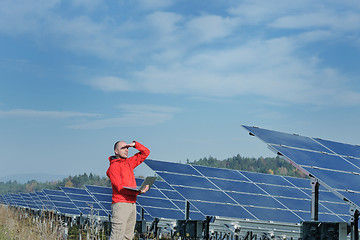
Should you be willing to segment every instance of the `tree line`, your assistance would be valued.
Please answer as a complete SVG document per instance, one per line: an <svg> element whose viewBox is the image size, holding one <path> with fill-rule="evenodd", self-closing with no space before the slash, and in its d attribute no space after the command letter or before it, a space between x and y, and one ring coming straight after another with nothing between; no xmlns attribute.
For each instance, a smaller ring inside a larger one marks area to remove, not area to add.
<svg viewBox="0 0 360 240"><path fill-rule="evenodd" d="M44 189L48 189L59 190L59 187L68 187L83 188L84 185L111 186L109 179L106 177L101 177L97 175L91 173L89 174L85 173L80 175L70 176L58 181L42 182L38 182L35 180L28 181L27 183L22 184L15 181L0 182L0 195L11 193L16 193L25 192L25 193L37 191L41 191Z"/></svg>
<svg viewBox="0 0 360 240"><path fill-rule="evenodd" d="M301 172L288 162L283 159L279 157L270 157L262 158L264 157L255 158L243 157L238 154L236 156L222 160L219 160L213 157L205 157L198 160L192 161L187 160L187 163L190 164L206 166L220 168L225 168L229 169L238 170L271 174L289 176L305 178L307 176Z"/></svg>
<svg viewBox="0 0 360 240"><path fill-rule="evenodd" d="M307 176L302 173L286 161L278 157L255 158L243 157L239 155L222 160L219 160L213 157L205 157L198 160L192 161L187 160L187 164L202 165L212 167L255 172L279 175L283 175L303 178ZM83 188L84 185L111 186L109 179L106 177L101 177L91 173L89 174L85 173L80 175L70 176L59 181L43 182L38 182L34 180L29 181L26 183L22 184L15 181L0 182L0 195L11 193L42 191L44 189L50 189L57 190L62 186L68 187Z"/></svg>

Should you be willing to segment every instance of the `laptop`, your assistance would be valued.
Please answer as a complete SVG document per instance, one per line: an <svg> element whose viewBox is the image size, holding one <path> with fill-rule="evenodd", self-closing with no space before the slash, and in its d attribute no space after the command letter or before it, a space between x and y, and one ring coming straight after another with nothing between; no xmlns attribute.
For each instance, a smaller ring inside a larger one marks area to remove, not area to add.
<svg viewBox="0 0 360 240"><path fill-rule="evenodd" d="M130 190L132 190L137 191L142 190L147 186L145 185L149 185L149 190L155 181L157 177L155 176L148 176L148 178L147 176L143 182L140 187L133 188L131 187L123 187Z"/></svg>

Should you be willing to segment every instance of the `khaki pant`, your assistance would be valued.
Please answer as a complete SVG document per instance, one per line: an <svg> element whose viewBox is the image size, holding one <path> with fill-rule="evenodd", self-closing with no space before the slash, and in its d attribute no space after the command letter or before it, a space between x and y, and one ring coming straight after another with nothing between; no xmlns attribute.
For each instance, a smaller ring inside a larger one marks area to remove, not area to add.
<svg viewBox="0 0 360 240"><path fill-rule="evenodd" d="M133 238L135 225L136 223L136 204L134 203L113 203L111 209L112 209L111 228L111 233L110 240L123 240L125 239L130 240Z"/></svg>

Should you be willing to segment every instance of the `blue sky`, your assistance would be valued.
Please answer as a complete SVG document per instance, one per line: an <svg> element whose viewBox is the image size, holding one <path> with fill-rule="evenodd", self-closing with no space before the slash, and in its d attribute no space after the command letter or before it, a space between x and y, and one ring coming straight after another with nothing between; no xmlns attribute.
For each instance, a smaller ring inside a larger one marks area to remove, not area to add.
<svg viewBox="0 0 360 240"><path fill-rule="evenodd" d="M251 125L286 132L355 144L360 144L360 80L360 5L359 1L261 0L228 1L172 0L72 0L3 0L0 4L0 147L0 177L13 174L44 173L71 175L89 173L104 175L108 165L107 157L113 153L113 145L117 140L138 141L150 148L152 159L177 162L184 162L210 156L223 159L239 154L246 157L275 156L262 142L249 136L240 124Z"/></svg>

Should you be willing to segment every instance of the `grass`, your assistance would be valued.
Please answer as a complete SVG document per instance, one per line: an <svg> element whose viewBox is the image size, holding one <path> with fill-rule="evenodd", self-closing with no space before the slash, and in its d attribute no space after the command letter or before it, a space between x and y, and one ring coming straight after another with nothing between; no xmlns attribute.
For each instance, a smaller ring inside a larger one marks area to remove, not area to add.
<svg viewBox="0 0 360 240"><path fill-rule="evenodd" d="M71 240L80 239L80 233L81 235L81 239L96 240L106 240L105 227L97 224L94 217L91 217L80 231L78 223L68 228L64 227L64 223L54 215L46 216L39 216L32 214L25 210L3 205L0 204L0 240L61 240L66 239ZM158 239L150 234L146 234L146 239ZM136 233L134 237L135 240L140 238L140 234ZM159 239L172 239L169 237L163 236ZM67 230L67 237L65 234L65 230Z"/></svg>
<svg viewBox="0 0 360 240"><path fill-rule="evenodd" d="M56 240L63 239L64 228L62 226L61 222L57 221L54 217L49 217L45 218L44 216L36 217L30 214L26 211L22 209L17 209L2 205L0 205L0 240L38 240L36 239Z"/></svg>

